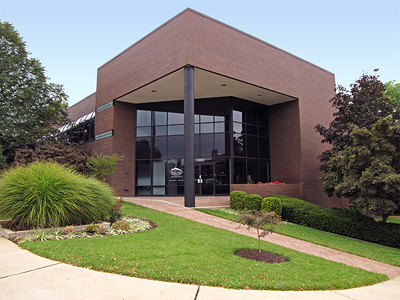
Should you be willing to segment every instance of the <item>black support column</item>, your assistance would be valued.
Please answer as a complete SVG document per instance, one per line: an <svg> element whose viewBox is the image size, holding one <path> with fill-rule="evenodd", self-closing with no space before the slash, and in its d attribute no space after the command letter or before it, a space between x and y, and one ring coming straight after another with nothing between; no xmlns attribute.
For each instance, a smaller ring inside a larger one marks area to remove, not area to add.
<svg viewBox="0 0 400 300"><path fill-rule="evenodd" d="M185 207L195 207L195 199L194 156L194 68L191 66L186 66L184 69L184 181L185 203Z"/></svg>

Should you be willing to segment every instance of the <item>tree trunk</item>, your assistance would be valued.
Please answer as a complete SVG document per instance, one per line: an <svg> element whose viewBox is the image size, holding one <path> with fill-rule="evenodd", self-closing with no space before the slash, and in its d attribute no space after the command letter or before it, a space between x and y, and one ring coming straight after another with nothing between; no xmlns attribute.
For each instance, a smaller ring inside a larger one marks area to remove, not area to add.
<svg viewBox="0 0 400 300"><path fill-rule="evenodd" d="M387 223L387 220L389 216L388 214L383 214L382 217L382 223Z"/></svg>
<svg viewBox="0 0 400 300"><path fill-rule="evenodd" d="M259 234L259 229L257 226L257 234L259 245L259 253L261 253L261 238Z"/></svg>

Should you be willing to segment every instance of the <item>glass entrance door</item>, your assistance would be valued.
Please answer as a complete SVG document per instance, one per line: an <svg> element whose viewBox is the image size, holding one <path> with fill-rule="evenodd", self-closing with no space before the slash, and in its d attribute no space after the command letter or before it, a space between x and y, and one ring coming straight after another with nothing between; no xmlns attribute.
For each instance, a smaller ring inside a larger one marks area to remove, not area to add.
<svg viewBox="0 0 400 300"><path fill-rule="evenodd" d="M195 164L195 193L198 195L213 195L214 193L214 183L215 179L214 168L214 164L212 163L201 163L199 164Z"/></svg>

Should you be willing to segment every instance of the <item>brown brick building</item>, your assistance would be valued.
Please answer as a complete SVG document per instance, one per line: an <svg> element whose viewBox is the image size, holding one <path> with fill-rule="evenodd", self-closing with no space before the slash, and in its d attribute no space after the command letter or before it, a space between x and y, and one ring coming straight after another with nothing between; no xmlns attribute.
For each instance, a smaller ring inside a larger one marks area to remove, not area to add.
<svg viewBox="0 0 400 300"><path fill-rule="evenodd" d="M318 180L320 174L317 156L325 149L314 127L318 123L326 125L332 118L333 110L328 100L334 96L334 74L236 29L190 9L182 12L106 63L98 68L97 91L69 109L71 120L80 120L81 134L71 138L80 141L83 147L106 154L117 153L125 157L110 180L118 195L185 195L187 206L192 206L194 195L226 195L231 190L249 181L262 182L276 181L285 182L292 193L306 200L325 206L344 206L343 201L326 197Z"/></svg>

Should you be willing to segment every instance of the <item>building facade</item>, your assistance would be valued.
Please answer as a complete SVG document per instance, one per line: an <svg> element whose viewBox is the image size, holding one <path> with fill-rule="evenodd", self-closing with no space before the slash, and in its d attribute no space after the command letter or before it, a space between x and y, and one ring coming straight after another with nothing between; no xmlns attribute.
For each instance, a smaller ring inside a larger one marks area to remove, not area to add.
<svg viewBox="0 0 400 300"><path fill-rule="evenodd" d="M226 195L239 184L276 181L284 182L295 192L295 196L326 207L347 205L343 200L326 197L318 180L320 176L318 156L326 149L314 128L317 123L327 125L332 118L333 109L328 101L334 96L334 74L236 29L190 9L182 12L97 69L97 91L68 109L70 118L76 120L81 130L63 129L73 133L73 141L79 142L84 148L107 154L117 153L124 156L110 182L118 194L123 196L172 195L185 195L186 206L194 206L194 195Z"/></svg>

